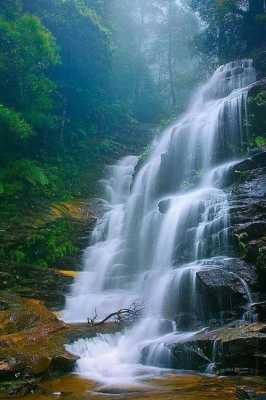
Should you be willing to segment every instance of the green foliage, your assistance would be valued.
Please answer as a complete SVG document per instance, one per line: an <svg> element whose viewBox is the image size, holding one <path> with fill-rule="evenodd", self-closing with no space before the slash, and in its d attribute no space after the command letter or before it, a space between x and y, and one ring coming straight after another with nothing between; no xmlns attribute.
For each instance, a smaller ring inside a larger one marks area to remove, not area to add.
<svg viewBox="0 0 266 400"><path fill-rule="evenodd" d="M55 265L57 261L67 256L73 256L79 253L79 248L75 242L76 232L72 222L66 218L59 218L59 219L39 229L32 233L27 242L23 248L29 263L34 263L41 266ZM32 252L32 248L36 249L34 254Z"/></svg>
<svg viewBox="0 0 266 400"><path fill-rule="evenodd" d="M17 194L30 191L38 193L41 193L44 188L49 185L49 181L45 173L41 167L35 161L26 159L21 159L9 163L0 173L2 190L0 193L10 196L19 195Z"/></svg>
<svg viewBox="0 0 266 400"><path fill-rule="evenodd" d="M5 0L0 9L0 191L1 209L0 234L8 229L11 219L18 238L11 237L1 251L3 258L20 263L36 263L43 266L54 264L59 258L78 252L78 245L72 240L76 233L70 222L63 219L36 230L24 225L23 215L36 207L56 201L94 195L97 189L97 181L102 174L104 166L129 152L139 153L151 138L153 124L172 113L170 100L172 82L178 98L173 111L180 111L195 81L191 79L194 67L188 49L189 43L197 27L190 11L176 4L173 15L165 13L166 8L164 0L44 0ZM173 53L169 48L169 20L173 37ZM171 78L168 62L169 55L174 68ZM20 230L28 233L26 238L19 238Z"/></svg>
<svg viewBox="0 0 266 400"><path fill-rule="evenodd" d="M226 62L241 57L250 56L256 49L264 46L266 32L265 5L264 0L207 0L191 0L191 7L198 12L204 23L204 27L198 36L195 41L195 48L202 54L208 57L211 62L216 63Z"/></svg>
<svg viewBox="0 0 266 400"><path fill-rule="evenodd" d="M257 136L255 139L255 143L257 147L265 147L266 145L266 138L261 136Z"/></svg>
<svg viewBox="0 0 266 400"><path fill-rule="evenodd" d="M37 165L35 161L28 160L26 159L21 159L23 160L14 161L16 162L12 163L8 171L8 176L10 179L14 178L18 178L23 179L27 182L33 186L44 186L48 185L49 182L47 177L42 169Z"/></svg>
<svg viewBox="0 0 266 400"><path fill-rule="evenodd" d="M0 16L0 73L1 77L0 86L1 92L0 99L4 105L9 106L20 112L27 122L33 124L36 129L43 127L44 121L47 119L52 107L52 95L55 89L55 84L45 75L45 71L52 65L58 63L59 59L57 47L54 39L52 35L48 30L44 28L39 19L33 16L25 14L11 21L7 20Z"/></svg>
<svg viewBox="0 0 266 400"><path fill-rule="evenodd" d="M19 264L23 262L25 260L26 256L24 252L19 249L16 249L12 254L11 256L12 260L13 261Z"/></svg>
<svg viewBox="0 0 266 400"><path fill-rule="evenodd" d="M248 114L249 130L251 133L250 145L253 147L255 146L260 147L264 147L266 144L266 117L265 119L266 111L266 90L263 88L259 88L251 92L249 97L248 106Z"/></svg>
<svg viewBox="0 0 266 400"><path fill-rule="evenodd" d="M32 128L23 118L20 114L11 109L0 104L0 130L1 136L0 140L2 141L4 137L9 139L9 141L11 136L15 140L20 140L24 141L29 138L32 134Z"/></svg>

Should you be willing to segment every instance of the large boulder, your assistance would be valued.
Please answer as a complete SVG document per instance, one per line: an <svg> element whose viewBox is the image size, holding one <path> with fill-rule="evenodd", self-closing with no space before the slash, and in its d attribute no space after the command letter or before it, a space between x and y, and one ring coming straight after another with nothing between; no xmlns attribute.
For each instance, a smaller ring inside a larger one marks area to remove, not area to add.
<svg viewBox="0 0 266 400"><path fill-rule="evenodd" d="M76 358L66 352L64 348L64 341L62 333L66 328L65 324L61 321L39 301L32 299L23 299L8 293L0 293L1 304L5 304L5 309L0 312L0 357L1 375L7 374L15 377L24 375L29 376L37 376L46 372L57 365L59 369L64 369L62 363L57 363L57 359L64 360L68 365L68 371L71 362L71 367L73 370L76 360Z"/></svg>
<svg viewBox="0 0 266 400"><path fill-rule="evenodd" d="M246 325L232 327L228 326L210 332L204 331L198 333L191 337L186 341L170 345L171 351L174 358L174 367L181 369L188 369L190 365L187 360L192 356L193 368L202 371L206 371L208 365L215 363L215 369L217 373L227 374L264 375L266 371L266 325L263 323L255 323L245 326Z"/></svg>
<svg viewBox="0 0 266 400"><path fill-rule="evenodd" d="M197 276L198 282L201 286L200 290L207 291L211 301L217 303L217 310L232 310L237 308L246 304L248 300L246 288L243 283L236 274L226 271L220 268L205 268L197 272Z"/></svg>
<svg viewBox="0 0 266 400"><path fill-rule="evenodd" d="M24 380L38 379L51 374L59 375L64 373L73 371L78 358L65 350L65 344L82 338L95 336L100 330L102 334L114 332L118 328L111 323L98 327L91 327L88 323L80 324L68 325L58 319L56 313L48 310L41 301L33 299L26 299L7 292L0 292L0 380L17 380L18 378Z"/></svg>

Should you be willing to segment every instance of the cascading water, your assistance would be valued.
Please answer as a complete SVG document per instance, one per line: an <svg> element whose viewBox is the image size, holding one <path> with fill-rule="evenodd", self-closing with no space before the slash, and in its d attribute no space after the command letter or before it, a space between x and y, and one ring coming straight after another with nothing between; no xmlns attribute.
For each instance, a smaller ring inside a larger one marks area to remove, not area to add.
<svg viewBox="0 0 266 400"><path fill-rule="evenodd" d="M85 268L76 280L71 294L67 298L63 318L69 322L84 321L93 316L96 310L99 319L136 301L144 305L144 312L140 321L124 332L111 335L99 335L92 339L80 340L69 346L68 350L81 357L77 364L77 372L98 381L112 383L128 383L155 373L162 367L171 367L171 357L168 344L181 342L194 335L195 331L207 325L214 313L207 297L198 291L198 271L222 268L224 260L228 260L229 253L228 240L228 206L227 195L221 188L227 172L241 152L248 147L248 131L245 127L248 86L256 80L255 71L251 60L243 60L220 67L206 84L197 92L188 112L164 132L161 138L155 141L149 158L133 179L138 160L135 156L126 157L111 168L104 184L106 192L105 213L99 220L93 233L91 243L84 255ZM244 291L246 287L241 280Z"/></svg>

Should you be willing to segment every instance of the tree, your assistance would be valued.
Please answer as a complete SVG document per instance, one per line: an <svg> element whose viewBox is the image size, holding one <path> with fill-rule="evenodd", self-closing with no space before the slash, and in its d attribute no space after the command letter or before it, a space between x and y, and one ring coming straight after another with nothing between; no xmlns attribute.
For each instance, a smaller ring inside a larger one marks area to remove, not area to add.
<svg viewBox="0 0 266 400"><path fill-rule="evenodd" d="M199 13L201 18L206 26L196 40L195 45L199 53L207 55L209 59L216 63L222 63L238 57L242 57L251 56L254 51L265 43L266 30L265 5L263 0L223 0L219 1L213 0L191 0L191 7Z"/></svg>
<svg viewBox="0 0 266 400"><path fill-rule="evenodd" d="M187 85L187 89L183 87L182 82L185 76L186 83L194 81L188 77L195 75L194 70L198 62L193 56L190 50L192 41L199 28L198 20L188 7L173 0L147 0L149 1L140 0L144 5L144 20L148 39L147 44L147 50L149 63L156 83L161 95L167 100L167 106L172 108L175 113L180 110L186 101L190 92L191 84Z"/></svg>
<svg viewBox="0 0 266 400"><path fill-rule="evenodd" d="M0 17L0 56L1 60L0 69L1 78L0 87L1 91L0 100L4 105L12 107L22 114L25 119L37 129L50 125L50 112L52 108L52 96L55 89L55 85L47 76L47 71L50 65L54 65L59 62L58 52L53 36L43 26L38 18L28 15L22 15L12 20L8 21Z"/></svg>

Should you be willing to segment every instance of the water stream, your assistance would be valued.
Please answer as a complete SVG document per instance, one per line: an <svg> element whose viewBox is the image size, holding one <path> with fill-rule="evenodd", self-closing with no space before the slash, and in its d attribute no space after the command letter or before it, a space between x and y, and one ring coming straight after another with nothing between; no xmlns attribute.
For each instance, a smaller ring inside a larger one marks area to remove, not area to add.
<svg viewBox="0 0 266 400"><path fill-rule="evenodd" d="M99 335L92 339L82 339L68 346L68 350L80 357L77 366L77 372L97 381L107 383L129 383L160 373L163 369L171 368L171 357L168 344L184 341L206 326L214 314L208 299L198 291L198 271L222 268L223 261L230 256L228 237L229 216L228 195L222 188L228 171L243 151L247 151L249 131L246 127L248 86L256 80L256 74L251 60L242 60L218 68L209 81L196 92L187 113L173 124L154 141L149 157L135 176L138 158L134 156L126 157L110 168L104 181L105 195L103 203L104 212L93 232L90 244L84 254L84 270L77 278L67 299L63 317L68 322L86 321L96 313L100 319L121 308L130 306L134 302L144 305L144 313L140 320L124 332L111 335ZM247 303L251 300L246 283L241 281L246 292ZM221 263L216 262L218 256Z"/></svg>

